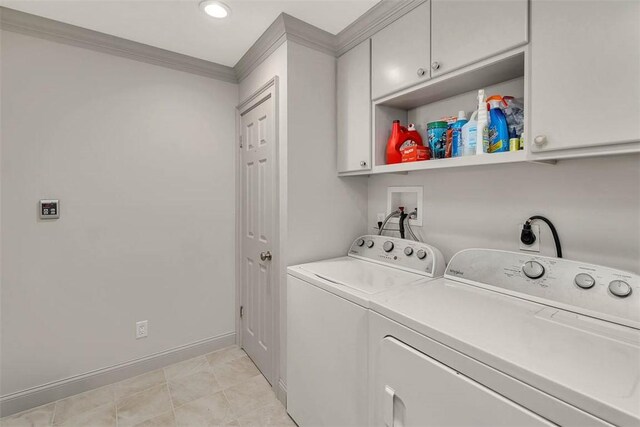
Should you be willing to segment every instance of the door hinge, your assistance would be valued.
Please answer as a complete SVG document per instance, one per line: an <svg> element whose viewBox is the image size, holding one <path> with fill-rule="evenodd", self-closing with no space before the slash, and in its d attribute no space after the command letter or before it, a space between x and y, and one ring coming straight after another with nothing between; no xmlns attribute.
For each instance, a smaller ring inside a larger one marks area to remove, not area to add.
<svg viewBox="0 0 640 427"><path fill-rule="evenodd" d="M240 306L240 318L243 318L243 306Z"/></svg>
<svg viewBox="0 0 640 427"><path fill-rule="evenodd" d="M239 138L239 147L242 148L243 148L243 142L242 144L243 139L241 135Z"/></svg>

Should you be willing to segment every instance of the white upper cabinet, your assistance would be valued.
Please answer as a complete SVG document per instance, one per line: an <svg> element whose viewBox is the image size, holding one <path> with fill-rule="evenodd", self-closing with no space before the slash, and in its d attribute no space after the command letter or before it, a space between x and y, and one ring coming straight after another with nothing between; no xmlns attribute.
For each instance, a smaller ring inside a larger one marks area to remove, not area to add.
<svg viewBox="0 0 640 427"><path fill-rule="evenodd" d="M337 168L340 173L371 169L371 54L370 40L368 39L339 57L337 63Z"/></svg>
<svg viewBox="0 0 640 427"><path fill-rule="evenodd" d="M435 77L453 70L527 43L528 35L528 0L431 0L431 76Z"/></svg>
<svg viewBox="0 0 640 427"><path fill-rule="evenodd" d="M430 65L430 3L427 1L372 36L372 97L375 99L426 80L430 77L429 69Z"/></svg>
<svg viewBox="0 0 640 427"><path fill-rule="evenodd" d="M530 135L534 143L530 144L532 152L539 152L633 142L640 140L640 2L636 0L624 1L554 1L532 0L531 16Z"/></svg>

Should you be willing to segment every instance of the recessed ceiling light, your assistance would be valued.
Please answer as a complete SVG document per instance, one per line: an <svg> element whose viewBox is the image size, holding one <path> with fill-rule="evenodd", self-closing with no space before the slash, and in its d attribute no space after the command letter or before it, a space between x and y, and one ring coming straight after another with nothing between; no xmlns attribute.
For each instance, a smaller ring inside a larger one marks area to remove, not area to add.
<svg viewBox="0 0 640 427"><path fill-rule="evenodd" d="M229 7L225 4L219 1L215 0L203 0L199 5L201 10L202 10L208 15L212 17L221 19L225 18L229 15L231 11Z"/></svg>

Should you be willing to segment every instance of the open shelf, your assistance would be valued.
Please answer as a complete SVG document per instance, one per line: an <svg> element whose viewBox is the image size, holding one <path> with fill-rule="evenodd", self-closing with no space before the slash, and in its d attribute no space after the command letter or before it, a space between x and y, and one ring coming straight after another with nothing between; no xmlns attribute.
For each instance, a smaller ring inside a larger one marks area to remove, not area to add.
<svg viewBox="0 0 640 427"><path fill-rule="evenodd" d="M434 169L484 165L501 164L505 163L526 162L526 155L524 150L519 151L496 153L440 159L403 163L389 164L374 166L371 172L372 174L385 173L395 173Z"/></svg>
<svg viewBox="0 0 640 427"><path fill-rule="evenodd" d="M468 119L477 106L477 89L484 89L487 96L497 94L525 98L525 48L520 48L515 50L425 82L417 86L377 100L373 102L373 161L372 174L400 172L479 165L486 165L527 161L526 150L498 153L487 153L483 155L459 157L386 165L386 146L390 133L393 120L400 120L403 125L413 122L427 145L426 123L457 114L459 110L465 110ZM525 145L527 139L525 129Z"/></svg>

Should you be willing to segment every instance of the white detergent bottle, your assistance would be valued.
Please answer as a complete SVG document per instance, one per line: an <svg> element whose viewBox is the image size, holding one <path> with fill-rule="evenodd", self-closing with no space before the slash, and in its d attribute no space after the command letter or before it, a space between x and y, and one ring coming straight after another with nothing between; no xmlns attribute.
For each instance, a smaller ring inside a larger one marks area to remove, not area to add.
<svg viewBox="0 0 640 427"><path fill-rule="evenodd" d="M488 115L484 89L480 89L478 92L478 114L477 118L476 147L476 155L487 153L489 141L488 134Z"/></svg>
<svg viewBox="0 0 640 427"><path fill-rule="evenodd" d="M461 155L465 156L474 155L476 154L477 134L477 126L478 124L476 120L477 110L472 113L472 114L469 120L462 128L462 139L463 151Z"/></svg>

